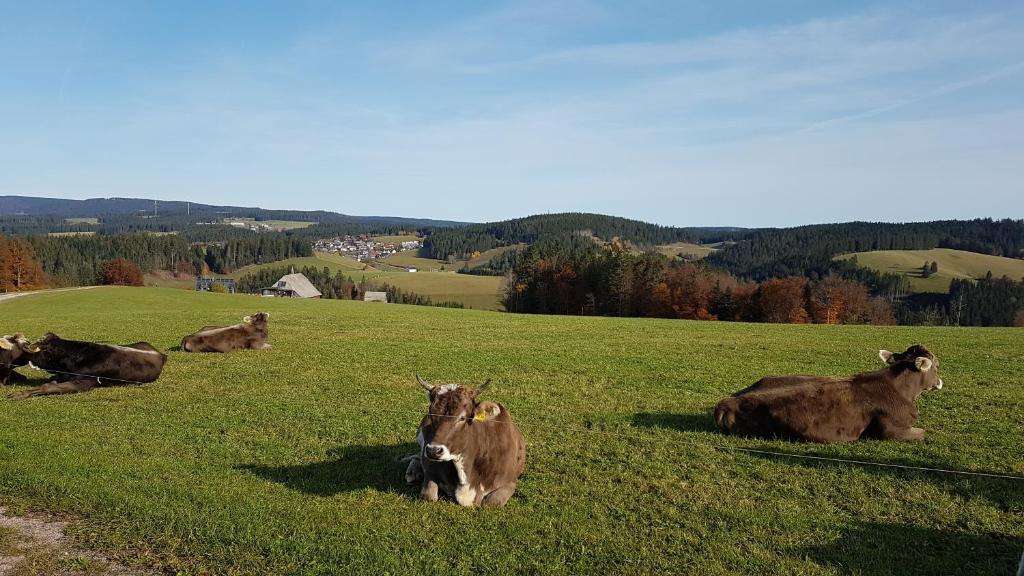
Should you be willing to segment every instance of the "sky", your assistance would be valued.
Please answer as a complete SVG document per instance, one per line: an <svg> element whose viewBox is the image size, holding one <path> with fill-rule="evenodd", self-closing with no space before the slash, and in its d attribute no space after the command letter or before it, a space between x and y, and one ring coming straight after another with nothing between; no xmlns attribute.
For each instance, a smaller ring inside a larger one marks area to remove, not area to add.
<svg viewBox="0 0 1024 576"><path fill-rule="evenodd" d="M65 2L0 0L0 193L64 198L135 197L247 206L489 222L545 212L587 211L680 226L784 226L852 220L905 221L983 217L1024 218L1024 2L685 1L369 2L151 1Z"/></svg>

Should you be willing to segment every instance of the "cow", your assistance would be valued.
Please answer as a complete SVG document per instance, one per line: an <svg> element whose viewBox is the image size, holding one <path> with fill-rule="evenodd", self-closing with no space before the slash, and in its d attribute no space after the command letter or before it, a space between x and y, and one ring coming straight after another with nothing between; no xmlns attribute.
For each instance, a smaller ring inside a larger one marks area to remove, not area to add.
<svg viewBox="0 0 1024 576"><path fill-rule="evenodd" d="M25 377L15 371L16 368L27 364L33 351L33 347L26 337L20 333L6 335L0 338L0 384L4 385L25 382Z"/></svg>
<svg viewBox="0 0 1024 576"><path fill-rule="evenodd" d="M420 499L436 502L442 495L466 507L485 506L503 507L514 493L526 461L525 439L502 404L476 399L489 385L490 379L476 390L456 384L432 385L417 375L416 380L427 392L429 408L420 425L417 435L420 453L411 459L406 479L421 477Z"/></svg>
<svg viewBox="0 0 1024 576"><path fill-rule="evenodd" d="M763 391L771 389L800 385L833 382L840 380L840 378L828 376L798 375L789 375L785 376L773 376L763 377L753 384L731 395L734 397L742 396L750 392ZM888 364L888 359L885 357L881 357L884 363ZM880 354L888 351L880 350Z"/></svg>
<svg viewBox="0 0 1024 576"><path fill-rule="evenodd" d="M944 383L938 374L938 362L934 355L922 346L915 345L898 354L883 350L878 353L888 366L876 372L867 372L844 378L792 382L725 398L716 405L714 413L716 424L724 432L772 439L778 438L823 443L848 442L863 438L910 440L924 440L925 430L913 426L918 416L915 401L923 391L941 389Z"/></svg>
<svg viewBox="0 0 1024 576"><path fill-rule="evenodd" d="M38 396L82 392L98 387L150 383L159 378L167 357L148 343L144 342L122 345L67 340L49 332L40 340L32 345L32 351L29 355L29 365L50 372L54 375L52 381L36 388L11 395L15 400Z"/></svg>
<svg viewBox="0 0 1024 576"><path fill-rule="evenodd" d="M251 316L245 316L241 323L229 326L206 326L194 333L184 338L181 343L181 350L188 352L217 352L221 353L244 349L266 350L271 348L271 344L267 343L268 333L267 325L270 314L266 312L259 312Z"/></svg>

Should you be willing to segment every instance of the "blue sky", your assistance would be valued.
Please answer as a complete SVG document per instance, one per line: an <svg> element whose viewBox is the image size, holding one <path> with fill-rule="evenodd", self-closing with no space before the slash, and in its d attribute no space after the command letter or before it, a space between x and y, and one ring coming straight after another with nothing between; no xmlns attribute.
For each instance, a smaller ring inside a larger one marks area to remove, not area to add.
<svg viewBox="0 0 1024 576"><path fill-rule="evenodd" d="M818 222L1024 216L1024 4L1017 2L602 2L574 0L515 3L451 2L0 2L0 193L75 198L122 196L189 200L212 203L485 221L545 212L592 211L675 225L784 226Z"/></svg>

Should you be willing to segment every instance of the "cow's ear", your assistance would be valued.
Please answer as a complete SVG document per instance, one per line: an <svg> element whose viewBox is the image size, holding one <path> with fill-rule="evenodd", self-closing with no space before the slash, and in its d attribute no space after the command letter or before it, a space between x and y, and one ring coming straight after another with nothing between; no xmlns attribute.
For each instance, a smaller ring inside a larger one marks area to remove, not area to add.
<svg viewBox="0 0 1024 576"><path fill-rule="evenodd" d="M269 319L270 315L270 313L268 312L263 312L263 314L265 319Z"/></svg>
<svg viewBox="0 0 1024 576"><path fill-rule="evenodd" d="M489 402L483 402L477 405L474 415L474 421L492 421L500 415L501 409L497 403L487 401Z"/></svg>
<svg viewBox="0 0 1024 576"><path fill-rule="evenodd" d="M883 350L879 350L879 356L882 361L887 364L893 363L893 359L894 353L890 351L882 349Z"/></svg>
<svg viewBox="0 0 1024 576"><path fill-rule="evenodd" d="M915 361L915 365L918 370L922 372L926 372L930 370L933 365L933 361L926 357L918 357Z"/></svg>
<svg viewBox="0 0 1024 576"><path fill-rule="evenodd" d="M242 320L244 322L242 323L251 324L252 322L252 317L250 316L244 316Z"/></svg>
<svg viewBox="0 0 1024 576"><path fill-rule="evenodd" d="M10 341L7 336L0 338L0 349L5 350L9 350L13 349L13 345Z"/></svg>

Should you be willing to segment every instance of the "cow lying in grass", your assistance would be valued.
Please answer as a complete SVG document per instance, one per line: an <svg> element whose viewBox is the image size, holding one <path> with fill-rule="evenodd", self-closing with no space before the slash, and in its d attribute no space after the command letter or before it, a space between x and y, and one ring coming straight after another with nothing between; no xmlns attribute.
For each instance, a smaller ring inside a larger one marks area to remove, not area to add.
<svg viewBox="0 0 1024 576"><path fill-rule="evenodd" d="M270 349L271 345L267 341L269 312L259 312L251 316L245 316L241 323L229 326L205 326L195 333L185 337L181 343L181 350L188 352L226 352L245 349L255 349L259 350Z"/></svg>
<svg viewBox="0 0 1024 576"><path fill-rule="evenodd" d="M504 506L514 493L519 478L525 467L525 440L505 407L493 402L478 402L477 397L486 387L489 381L476 390L459 385L449 384L434 386L417 376L417 382L427 390L429 405L428 413L421 422L417 435L421 453L406 459L410 462L406 473L407 481L422 480L420 498L436 502L442 494L463 506Z"/></svg>
<svg viewBox="0 0 1024 576"><path fill-rule="evenodd" d="M145 342L121 345L66 340L49 332L44 338L32 345L32 351L25 356L32 366L53 373L53 381L36 388L11 395L11 398L20 399L38 396L81 392L102 386L115 386L153 382L160 376L167 357Z"/></svg>
<svg viewBox="0 0 1024 576"><path fill-rule="evenodd" d="M4 385L24 382L26 377L14 371L17 367L26 365L29 361L29 356L34 348L23 334L18 333L13 335L6 335L0 338L0 384Z"/></svg>
<svg viewBox="0 0 1024 576"><path fill-rule="evenodd" d="M938 363L934 356L922 346L915 345L899 355L882 349L879 356L887 363L886 369L859 374L849 378L777 377L759 383L719 402L715 410L715 421L722 431L743 435L798 440L824 443L853 441L862 438L921 440L925 437L925 430L913 426L918 416L915 401L923 391L941 389L943 383L938 374Z"/></svg>

